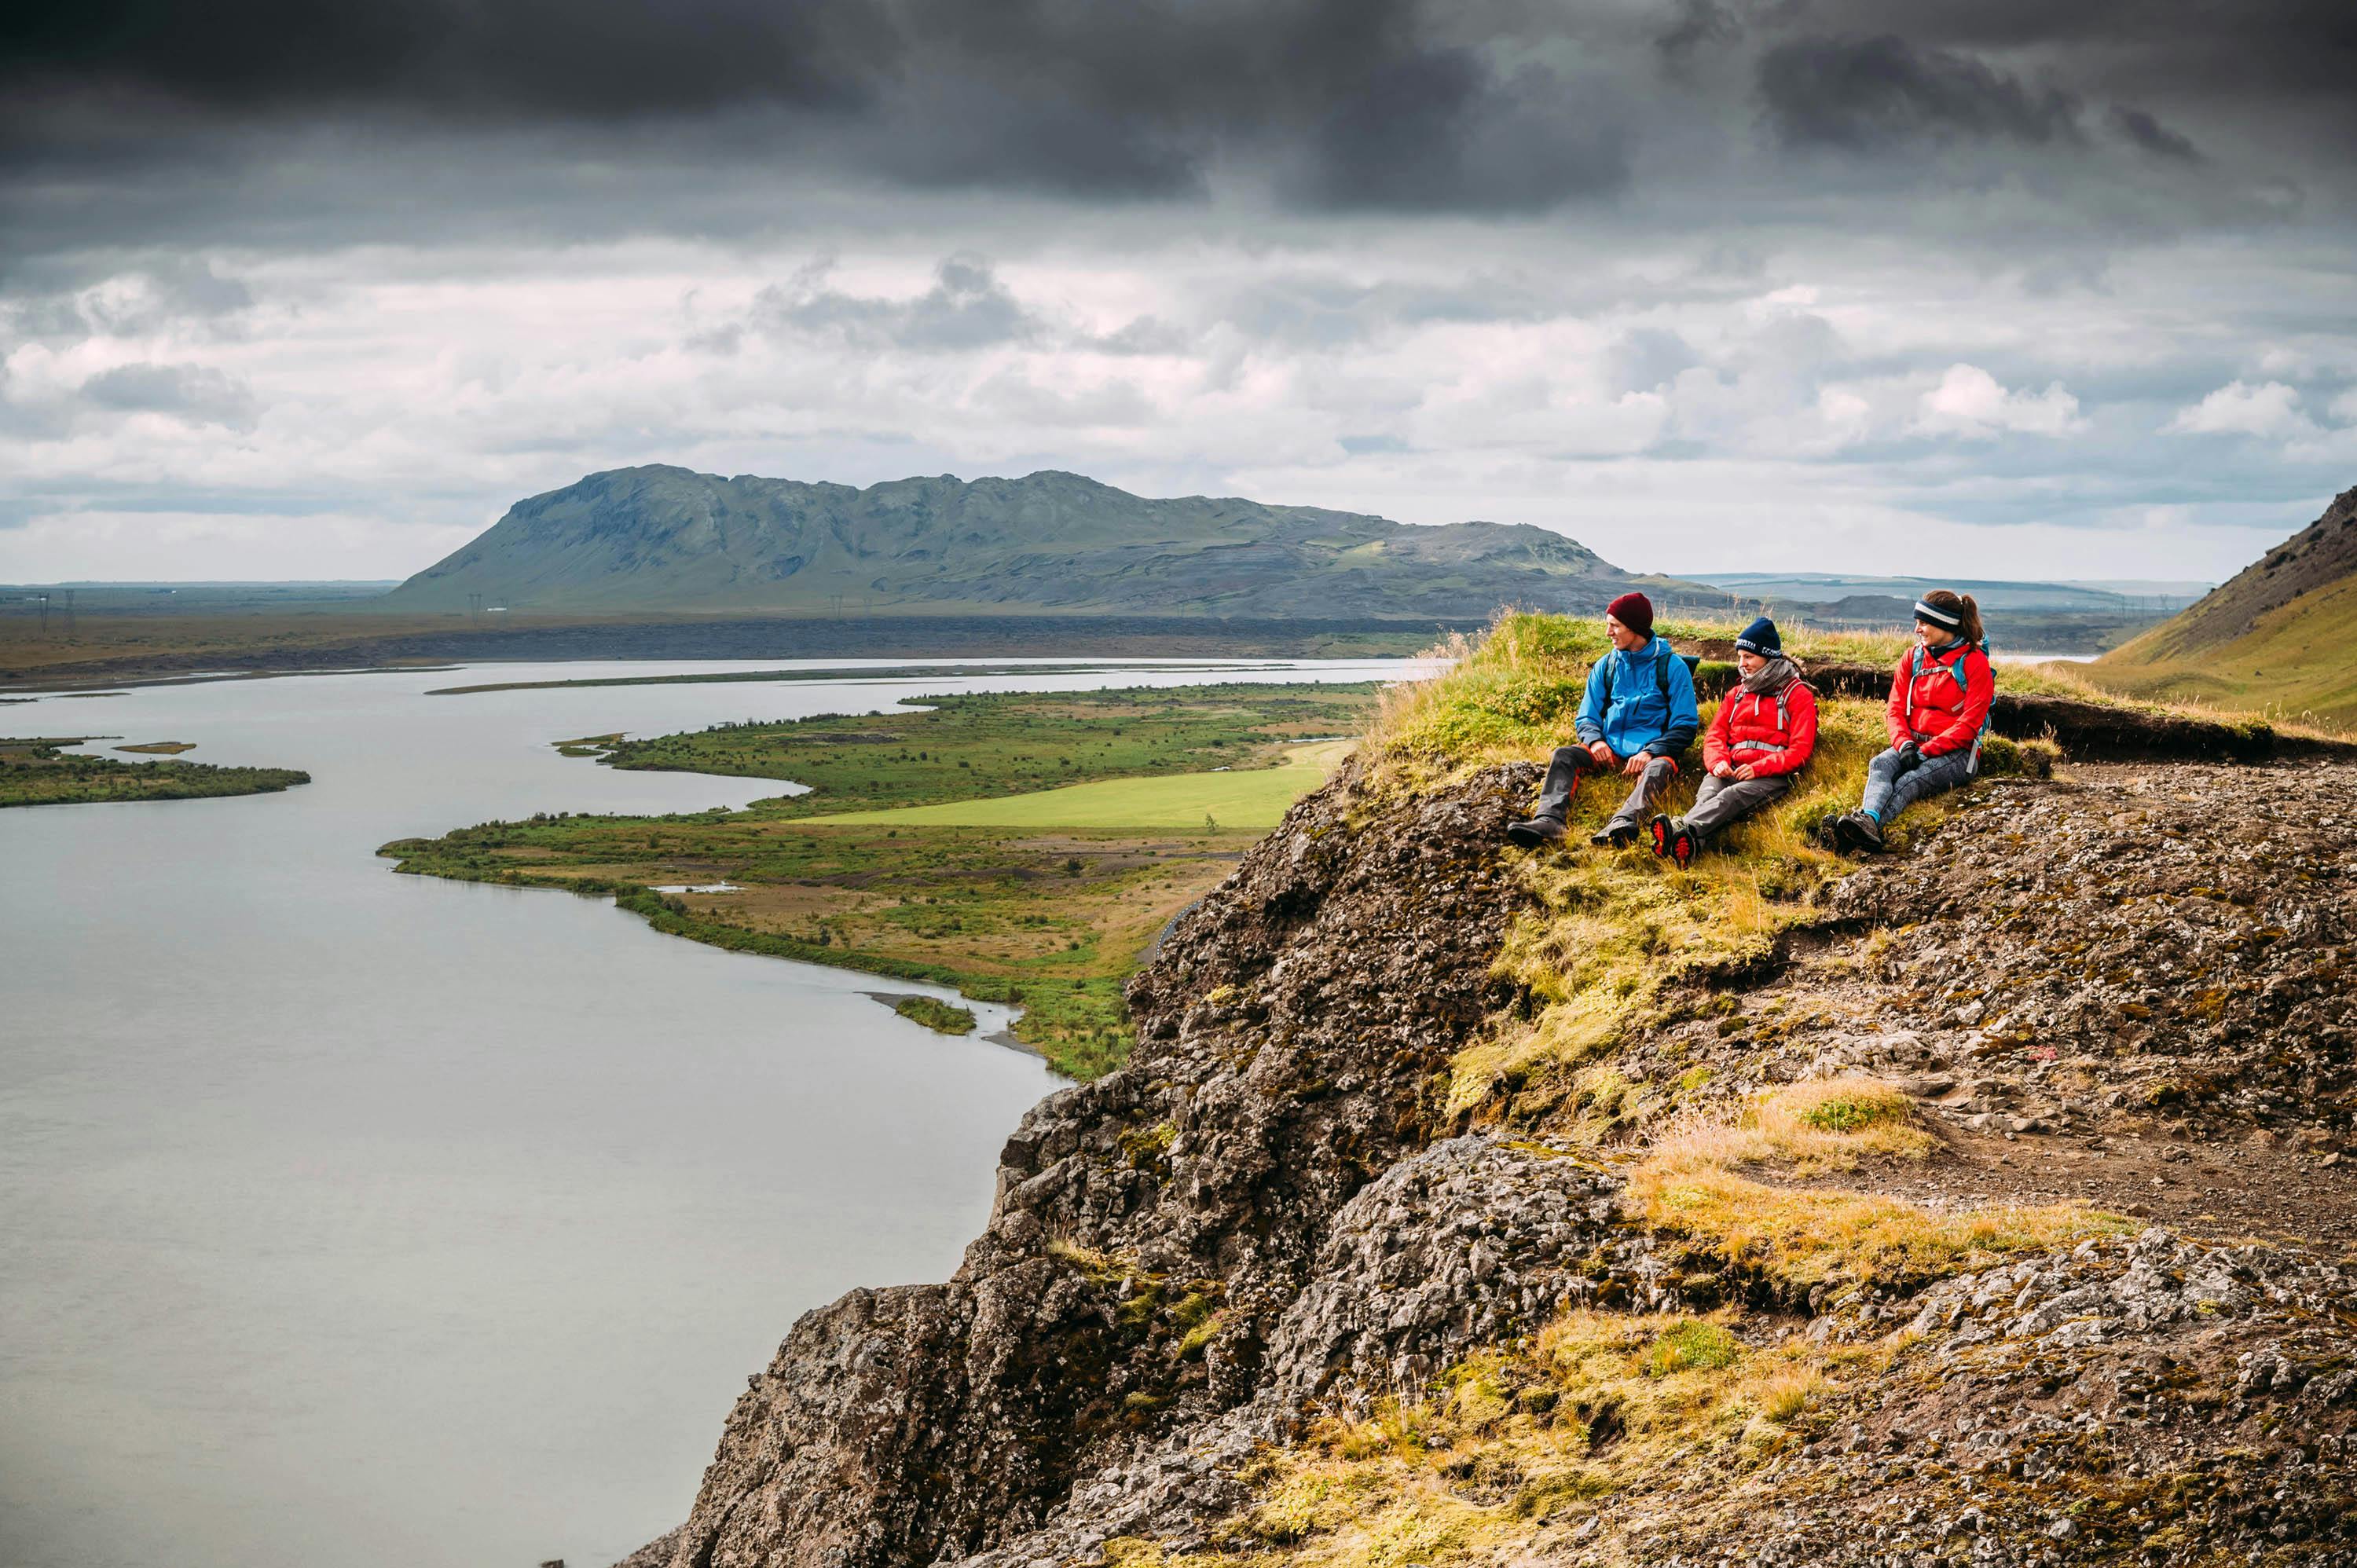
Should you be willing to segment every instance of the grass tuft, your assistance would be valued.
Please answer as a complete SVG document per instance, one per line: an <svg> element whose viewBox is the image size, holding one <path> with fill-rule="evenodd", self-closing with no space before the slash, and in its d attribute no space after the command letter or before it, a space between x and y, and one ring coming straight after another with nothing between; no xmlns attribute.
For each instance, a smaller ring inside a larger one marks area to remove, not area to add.
<svg viewBox="0 0 2357 1568"><path fill-rule="evenodd" d="M1706 1152L1671 1145L1636 1168L1630 1190L1647 1223L1682 1236L1716 1256L1801 1291L1818 1284L1919 1284L1993 1263L2012 1255L2071 1245L2093 1236L2123 1234L2132 1228L2125 1219L2077 1205L2001 1208L1943 1214L1883 1195L1773 1187L1738 1175Z"/></svg>

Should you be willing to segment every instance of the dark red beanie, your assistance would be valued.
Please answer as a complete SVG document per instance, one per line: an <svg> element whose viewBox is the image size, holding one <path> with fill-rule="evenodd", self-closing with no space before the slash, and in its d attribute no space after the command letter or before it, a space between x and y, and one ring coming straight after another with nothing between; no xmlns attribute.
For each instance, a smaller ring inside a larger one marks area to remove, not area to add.
<svg viewBox="0 0 2357 1568"><path fill-rule="evenodd" d="M1643 593L1632 591L1615 597L1608 606L1608 614L1633 631L1645 636L1652 635L1654 615L1653 607Z"/></svg>

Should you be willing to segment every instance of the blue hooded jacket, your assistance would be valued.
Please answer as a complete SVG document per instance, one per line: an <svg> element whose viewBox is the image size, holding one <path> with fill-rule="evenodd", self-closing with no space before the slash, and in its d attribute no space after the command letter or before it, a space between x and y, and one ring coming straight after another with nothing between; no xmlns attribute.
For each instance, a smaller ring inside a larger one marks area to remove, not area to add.
<svg viewBox="0 0 2357 1568"><path fill-rule="evenodd" d="M1676 757L1692 744L1700 728L1699 709L1690 670L1658 634L1632 650L1609 650L1590 669L1575 729L1583 745L1602 739L1623 759L1642 751L1656 757ZM1667 673L1667 698L1663 697L1663 674Z"/></svg>

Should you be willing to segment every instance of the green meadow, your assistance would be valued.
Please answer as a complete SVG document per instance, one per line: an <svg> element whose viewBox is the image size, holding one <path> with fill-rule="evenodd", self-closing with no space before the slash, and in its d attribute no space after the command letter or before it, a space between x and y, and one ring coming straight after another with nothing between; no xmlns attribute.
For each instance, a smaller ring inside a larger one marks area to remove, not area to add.
<svg viewBox="0 0 2357 1568"><path fill-rule="evenodd" d="M715 945L956 986L968 997L1021 1006L1015 1033L1070 1076L1091 1077L1118 1064L1130 1045L1122 988L1143 951L1174 915L1214 886L1295 800L1324 780L1373 716L1376 688L1233 685L943 697L892 713L735 725L633 742L608 735L558 743L565 753L631 768L683 768L805 783L811 792L759 801L748 810L666 817L558 816L487 824L384 846L404 872L608 895L662 930ZM736 892L661 894L655 888L726 883Z"/></svg>
<svg viewBox="0 0 2357 1568"><path fill-rule="evenodd" d="M1039 830L1266 831L1275 826L1296 800L1328 778L1353 745L1350 740L1299 744L1278 755L1274 767L1103 780L1017 795L968 800L867 812L816 815L802 820L814 823L929 825Z"/></svg>

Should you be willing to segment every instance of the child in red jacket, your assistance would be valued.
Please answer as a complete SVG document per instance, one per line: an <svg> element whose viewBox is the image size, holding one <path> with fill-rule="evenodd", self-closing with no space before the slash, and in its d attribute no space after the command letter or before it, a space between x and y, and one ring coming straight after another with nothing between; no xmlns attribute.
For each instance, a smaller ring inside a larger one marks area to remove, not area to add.
<svg viewBox="0 0 2357 1568"><path fill-rule="evenodd" d="M1738 688L1723 700L1706 738L1703 777L1694 807L1678 821L1657 814L1649 824L1654 852L1683 868L1688 865L1710 834L1755 811L1792 789L1792 776L1810 759L1817 734L1817 712L1813 693L1781 650L1780 634L1772 620L1761 617L1736 639L1737 662L1743 677Z"/></svg>
<svg viewBox="0 0 2357 1568"><path fill-rule="evenodd" d="M1912 801L1961 786L1976 775L1980 746L1994 694L1994 675L1975 601L1970 596L1935 589L1914 604L1918 646L1901 658L1896 671L1886 718L1891 746L1872 760L1860 808L1838 819L1834 826L1837 845L1850 851L1878 852L1884 848L1883 828Z"/></svg>

